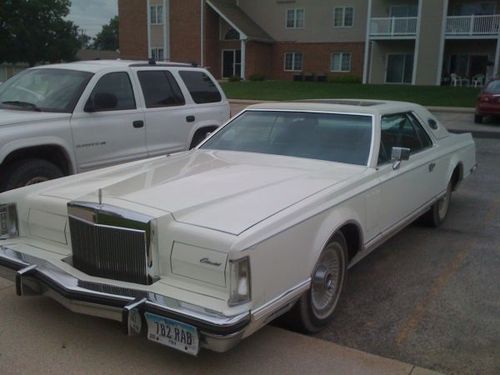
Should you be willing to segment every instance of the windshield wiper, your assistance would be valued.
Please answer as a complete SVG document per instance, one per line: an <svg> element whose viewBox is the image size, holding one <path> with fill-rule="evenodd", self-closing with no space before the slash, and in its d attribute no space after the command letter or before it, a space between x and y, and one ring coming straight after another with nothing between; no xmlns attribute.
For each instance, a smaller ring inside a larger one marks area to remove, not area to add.
<svg viewBox="0 0 500 375"><path fill-rule="evenodd" d="M42 111L39 107L34 104L29 102L19 101L3 101L1 104L18 107L25 109L31 110L39 112L43 112Z"/></svg>

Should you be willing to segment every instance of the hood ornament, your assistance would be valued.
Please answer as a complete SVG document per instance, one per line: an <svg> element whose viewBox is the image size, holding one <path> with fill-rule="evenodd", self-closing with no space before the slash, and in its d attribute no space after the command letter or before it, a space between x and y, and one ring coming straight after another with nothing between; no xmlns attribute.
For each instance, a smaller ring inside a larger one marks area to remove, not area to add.
<svg viewBox="0 0 500 375"><path fill-rule="evenodd" d="M98 203L101 207L102 203L102 190L100 187L98 190Z"/></svg>

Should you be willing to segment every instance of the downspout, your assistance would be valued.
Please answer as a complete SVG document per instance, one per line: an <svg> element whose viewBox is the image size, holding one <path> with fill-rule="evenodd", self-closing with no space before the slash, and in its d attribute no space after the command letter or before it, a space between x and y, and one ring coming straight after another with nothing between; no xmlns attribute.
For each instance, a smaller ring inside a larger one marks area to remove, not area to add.
<svg viewBox="0 0 500 375"><path fill-rule="evenodd" d="M200 66L204 67L205 63L204 59L205 31L205 0L200 0Z"/></svg>

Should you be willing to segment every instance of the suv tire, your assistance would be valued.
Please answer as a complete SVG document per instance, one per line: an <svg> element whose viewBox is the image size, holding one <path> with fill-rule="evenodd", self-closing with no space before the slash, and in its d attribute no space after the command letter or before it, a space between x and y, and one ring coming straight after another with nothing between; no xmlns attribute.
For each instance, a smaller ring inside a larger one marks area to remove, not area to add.
<svg viewBox="0 0 500 375"><path fill-rule="evenodd" d="M22 187L61 177L65 174L57 166L50 162L42 159L26 159L14 162L6 166L3 170L2 177L0 180L0 191L4 191Z"/></svg>

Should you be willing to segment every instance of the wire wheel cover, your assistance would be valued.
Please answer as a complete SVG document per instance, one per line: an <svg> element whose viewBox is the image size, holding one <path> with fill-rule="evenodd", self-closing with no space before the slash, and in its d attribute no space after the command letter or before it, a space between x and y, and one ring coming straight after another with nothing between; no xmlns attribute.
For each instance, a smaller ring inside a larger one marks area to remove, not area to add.
<svg viewBox="0 0 500 375"><path fill-rule="evenodd" d="M323 251L317 263L313 276L311 291L311 305L314 315L319 319L325 319L329 317L333 311L339 297L342 286L345 269L344 262L343 250L341 246L338 242L332 242Z"/></svg>

